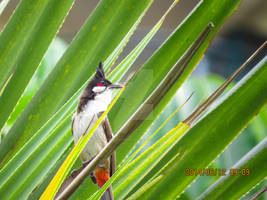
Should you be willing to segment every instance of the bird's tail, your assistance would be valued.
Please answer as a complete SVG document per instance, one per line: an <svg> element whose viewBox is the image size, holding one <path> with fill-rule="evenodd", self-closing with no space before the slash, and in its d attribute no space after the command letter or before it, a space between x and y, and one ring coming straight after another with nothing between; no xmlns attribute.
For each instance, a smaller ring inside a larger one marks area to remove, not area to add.
<svg viewBox="0 0 267 200"><path fill-rule="evenodd" d="M96 184L97 182L98 187L102 187L109 179L110 178L110 174L109 170L105 169L107 168L101 168L99 167L94 170L94 175L96 179ZM105 192L102 196L101 199L102 200L114 200L112 189L111 185Z"/></svg>
<svg viewBox="0 0 267 200"><path fill-rule="evenodd" d="M112 187L110 186L101 197L100 200L114 200L112 189Z"/></svg>

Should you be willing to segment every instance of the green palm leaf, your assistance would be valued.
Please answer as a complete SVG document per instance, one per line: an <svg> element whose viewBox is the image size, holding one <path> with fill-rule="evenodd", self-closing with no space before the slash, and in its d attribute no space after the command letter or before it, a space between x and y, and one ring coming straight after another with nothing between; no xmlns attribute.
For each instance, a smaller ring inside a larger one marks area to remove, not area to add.
<svg viewBox="0 0 267 200"><path fill-rule="evenodd" d="M119 129L141 104L147 98L178 60L195 40L208 23L212 22L214 27L211 33L204 43L190 62L187 68L183 73L180 78L172 87L158 106L153 111L139 128L133 133L131 137L120 146L117 152L117 161L119 165L126 157L152 123L158 116L186 79L191 73L204 54L210 42L222 24L231 14L239 4L240 1L232 1L228 0L220 1L216 1L204 0L199 3L186 19L172 34L165 42L144 65L140 71L138 71L134 80L134 84L129 84L129 85L122 97L124 100L119 100L118 102L111 111L109 115L111 124L115 133L119 130ZM213 10L213 12L206 12L209 10Z"/></svg>
<svg viewBox="0 0 267 200"><path fill-rule="evenodd" d="M39 66L43 57L70 9L74 0L61 1L47 0L22 0L0 35L0 126L2 130L0 144L0 199L39 199L42 194L66 158L70 164L59 170L59 182L51 181L48 200L52 198L64 178L68 175L72 165L74 169L80 166L80 162L74 163L82 146L70 159L66 157L73 146L73 140L70 129L72 115L75 111L80 93L90 80L99 61L103 61L105 70L112 83L129 79L129 85L118 102L108 113L115 137L68 187L80 187L69 199L98 199L112 183L115 199L174 199L181 195L198 176L185 176L185 168L197 168L214 167L219 164L212 161L225 149L267 102L266 89L267 66L266 58L244 78L207 113L191 128L186 123L192 124L196 116L190 118L170 131L173 126L178 124L177 120L172 120L172 125L168 125L160 131L165 134L162 138L156 137L150 138L142 145L141 138L145 138L158 124L162 125L160 113L164 110L164 115L168 117L177 106L165 108L178 90L204 55L211 41L225 20L232 14L239 4L240 0L233 1L227 0L218 1L202 0L164 43L133 76L127 77L135 61L160 28L171 7L143 39L117 67L112 66L122 51L153 1L117 0L101 0L93 12L63 55L44 81L37 84L33 80L37 72L43 69ZM223 176L202 194L201 199L213 199L215 194L218 199L235 199L240 198L266 177L265 163L266 139L238 162L233 168L249 168L255 172L249 176ZM101 189L91 196L97 188L88 180L81 183L101 160L105 158L116 149L120 168ZM259 143L265 137L266 109L264 109L248 128L254 132L253 138ZM208 30L200 42L198 36L211 21L215 25L208 36ZM204 95L209 93L203 81L196 81L197 88L201 87ZM3 0L0 4L0 14L9 1ZM207 189L207 183L201 178L201 190ZM34 87L29 96L27 92ZM179 1L175 0L171 8ZM122 135L124 141L118 141ZM62 194L71 191L66 189ZM93 132L91 129L88 139ZM188 81L194 82L193 78ZM140 148L135 146L141 144Z"/></svg>
<svg viewBox="0 0 267 200"><path fill-rule="evenodd" d="M255 115L267 102L267 94L263 92L267 89L267 78L266 80L267 70L266 66L267 64L266 59L265 59L256 67L239 83L234 87L220 104L201 120L179 141L159 164L156 168L159 170L176 155L180 152L186 151L185 155L179 162L179 164L175 165L160 181L160 183L155 191L150 195L149 199L153 199L157 196L162 198L171 199L175 198L184 191L189 184L197 177L195 176L186 176L185 171L187 168L192 169L202 169L208 166L240 132ZM165 190L168 185L168 191ZM170 166L174 165L170 162ZM179 181L179 185L175 184Z"/></svg>
<svg viewBox="0 0 267 200"><path fill-rule="evenodd" d="M228 199L230 198L239 199L256 185L262 181L267 175L266 167L267 165L266 157L267 149L267 138L262 141L244 156L243 155L242 159L229 169L229 175L220 178L209 188L198 198L200 199Z"/></svg>
<svg viewBox="0 0 267 200"><path fill-rule="evenodd" d="M96 63L102 60L105 60L124 36L129 30L142 13L144 13L152 2L153 1L137 2L133 0L127 0L122 3L118 0L117 1L103 0L100 3L74 40L68 49L57 64L52 72L40 89L10 130L0 146L0 157L2 162L10 159L25 143L67 100L69 98L73 95L76 90L80 88L85 81L90 77L95 70ZM120 24L118 19L123 19ZM108 10L103 10L104 8L108 8ZM116 30L119 30L119 34ZM101 47L99 44L101 41Z"/></svg>
<svg viewBox="0 0 267 200"><path fill-rule="evenodd" d="M0 117L0 130L4 124L7 120L10 114L24 91L35 71L39 65L45 53L56 34L58 30L63 22L67 14L72 6L74 0L68 0L66 1L52 1L47 3L46 7L43 12L33 30L29 38L17 59L16 64L16 69L13 73L4 90L0 97L0 112L2 113Z"/></svg>

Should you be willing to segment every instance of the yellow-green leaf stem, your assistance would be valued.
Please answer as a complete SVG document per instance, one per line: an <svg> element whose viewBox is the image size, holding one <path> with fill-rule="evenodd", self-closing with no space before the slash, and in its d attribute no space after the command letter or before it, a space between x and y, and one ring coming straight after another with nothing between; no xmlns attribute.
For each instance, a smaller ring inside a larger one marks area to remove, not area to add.
<svg viewBox="0 0 267 200"><path fill-rule="evenodd" d="M140 155L133 161L123 169L113 186L115 198L122 199L126 197L129 193L142 179L164 156L171 148L175 144L180 140L187 131L190 126L182 122L181 122L157 142L145 151Z"/></svg>

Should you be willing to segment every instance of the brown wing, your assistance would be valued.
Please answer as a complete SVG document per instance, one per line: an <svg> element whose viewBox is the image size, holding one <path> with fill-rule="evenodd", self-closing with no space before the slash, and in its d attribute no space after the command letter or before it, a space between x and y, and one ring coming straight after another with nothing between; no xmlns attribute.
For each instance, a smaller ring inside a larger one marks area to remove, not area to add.
<svg viewBox="0 0 267 200"><path fill-rule="evenodd" d="M110 141L111 140L113 136L112 131L108 118L106 117L104 120L103 125L105 130L106 138L107 136L107 141ZM115 173L116 169L116 152L113 152L111 156L110 157L110 174L111 176Z"/></svg>
<svg viewBox="0 0 267 200"><path fill-rule="evenodd" d="M73 130L73 126L75 118L75 116L72 120L72 124L71 129L72 134L74 137Z"/></svg>
<svg viewBox="0 0 267 200"><path fill-rule="evenodd" d="M113 137L112 130L108 119L106 116L105 118L102 123L103 123L103 127L105 131L106 136L108 143ZM116 151L115 153L114 151L110 157L110 176L111 176L115 173L116 169ZM97 114L100 119L100 116L105 112L101 112Z"/></svg>

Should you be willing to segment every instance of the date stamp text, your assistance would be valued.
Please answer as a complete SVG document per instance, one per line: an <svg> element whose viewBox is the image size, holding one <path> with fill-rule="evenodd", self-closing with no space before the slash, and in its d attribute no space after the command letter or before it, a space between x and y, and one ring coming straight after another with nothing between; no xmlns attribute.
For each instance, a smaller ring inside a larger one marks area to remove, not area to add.
<svg viewBox="0 0 267 200"><path fill-rule="evenodd" d="M245 176L249 176L250 174L250 170L248 169L234 169L214 168L198 168L200 169L194 168L196 169L190 168L186 168L185 171L185 175L188 176L228 176L226 175L235 176L239 176L237 175Z"/></svg>

